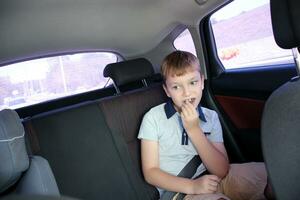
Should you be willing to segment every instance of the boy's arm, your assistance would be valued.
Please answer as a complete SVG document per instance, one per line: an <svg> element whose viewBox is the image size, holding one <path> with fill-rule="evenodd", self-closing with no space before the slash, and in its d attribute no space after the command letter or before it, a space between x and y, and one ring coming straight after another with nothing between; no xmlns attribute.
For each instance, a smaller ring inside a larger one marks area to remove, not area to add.
<svg viewBox="0 0 300 200"><path fill-rule="evenodd" d="M142 166L144 175L147 182L160 188L167 189L165 190L171 191L175 191L184 193L189 194L193 193L192 190L192 181L188 179L174 176L160 170L159 165L159 159L158 142L154 141L148 140L143 139L141 142L142 158Z"/></svg>
<svg viewBox="0 0 300 200"><path fill-rule="evenodd" d="M214 174L221 178L223 178L227 173L229 169L229 164L227 154L223 143L213 143L208 140L199 125L199 117L197 112L189 102L183 105L181 115L185 129L196 149L204 164L210 173Z"/></svg>
<svg viewBox="0 0 300 200"><path fill-rule="evenodd" d="M220 180L217 176L212 175L208 175L201 178L195 180L191 180L186 178L179 177L172 175L160 170L159 165L159 151L158 142L149 140L142 139L141 143L142 157L142 167L145 179L150 184L169 191L182 192L180 193L191 194L212 193L216 191L218 184Z"/></svg>
<svg viewBox="0 0 300 200"><path fill-rule="evenodd" d="M198 153L202 160L202 161L210 173L214 174L221 178L222 178L227 175L229 168L229 164L227 154L223 143L213 143L208 140L205 136L200 127L198 130L190 131L195 133L189 135L193 143L196 148Z"/></svg>

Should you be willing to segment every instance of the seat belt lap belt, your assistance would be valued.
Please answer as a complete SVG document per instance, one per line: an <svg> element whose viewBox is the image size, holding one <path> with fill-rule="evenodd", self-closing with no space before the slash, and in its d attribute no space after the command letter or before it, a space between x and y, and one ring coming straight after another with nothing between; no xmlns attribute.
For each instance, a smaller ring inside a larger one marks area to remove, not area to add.
<svg viewBox="0 0 300 200"><path fill-rule="evenodd" d="M195 174L198 167L202 162L199 156L200 155L195 155L187 164L180 172L177 176L180 177L188 178L192 178L194 174ZM178 193L176 192L166 191L162 196L160 199L161 200L170 200ZM178 197L177 195L177 200L180 199L184 199L182 198L186 195L185 194L179 193Z"/></svg>

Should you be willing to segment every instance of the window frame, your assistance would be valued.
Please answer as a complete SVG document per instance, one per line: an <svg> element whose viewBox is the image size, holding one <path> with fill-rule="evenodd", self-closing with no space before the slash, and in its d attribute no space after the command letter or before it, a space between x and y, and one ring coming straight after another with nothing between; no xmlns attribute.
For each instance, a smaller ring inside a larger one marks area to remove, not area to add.
<svg viewBox="0 0 300 200"><path fill-rule="evenodd" d="M206 32L204 41L208 41L206 43L212 51L209 52L209 56L208 56L210 61L213 62L214 66L218 66L219 69L212 70L214 75L214 76L218 76L222 73L228 71L228 72L233 71L252 69L254 70L258 68L265 67L271 68L274 67L278 66L280 67L288 65L295 65L295 62L292 56L288 56L291 58L289 59L285 59L289 62L279 62L281 61L274 62L270 62L267 60L266 62L260 61L251 62L241 65L241 67L226 68L220 58L218 54L218 51L216 41L211 22L211 16L218 11L233 2L231 1L213 11L202 20L199 26L200 30L203 30L203 33ZM273 60L275 59L270 59Z"/></svg>
<svg viewBox="0 0 300 200"><path fill-rule="evenodd" d="M97 98L98 98L96 94L103 90L106 90L106 88L109 90L113 89L112 85L108 85L101 87L72 94L60 96L56 98L45 99L41 101L32 103L22 103L20 107L16 104L12 106L5 106L5 104L1 105L1 109L10 108L8 109L23 110L29 110L34 107L39 107L45 105L53 104L57 104L57 102L68 102L67 105L72 104L71 101L69 104L69 99L79 99L81 100L79 101L75 100L75 102L78 102L86 100L91 100ZM10 62L2 63L0 67L5 67L11 65L20 63L25 62L29 62L34 60L50 58L62 56L65 56L77 54L101 53L109 53L113 54L116 58L116 62L124 61L124 57L122 56L118 53L117 52L100 50L98 51L94 50L96 51L76 51L60 53L50 54L23 59L19 59L14 61L15 62ZM22 96L17 96L16 99L18 99ZM63 107L67 104L63 103ZM111 95L111 92L109 92L109 95ZM98 96L102 98L102 95ZM92 95L89 97L87 96Z"/></svg>
<svg viewBox="0 0 300 200"><path fill-rule="evenodd" d="M191 34L191 33L187 27L185 27L185 28L180 31L182 32L179 32L178 36L177 34L172 43L173 47L177 50L181 50L186 51L188 50L184 49L180 49L176 47L175 42L175 41L180 38L178 37L186 31L188 31L189 35L190 35L191 39L192 42L194 47L193 52L192 51L188 51L189 52L196 56L197 56L197 53L195 43Z"/></svg>

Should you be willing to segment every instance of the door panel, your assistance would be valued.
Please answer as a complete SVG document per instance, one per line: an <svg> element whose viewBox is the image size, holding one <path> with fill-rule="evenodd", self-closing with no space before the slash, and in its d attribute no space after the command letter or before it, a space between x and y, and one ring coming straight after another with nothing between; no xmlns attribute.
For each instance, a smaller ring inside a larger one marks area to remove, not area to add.
<svg viewBox="0 0 300 200"><path fill-rule="evenodd" d="M225 119L225 123L233 124L229 134L232 134L235 139L244 158L244 161L263 161L260 137L260 126L265 102L272 92L281 85L288 81L293 77L296 76L296 68L292 65L285 65L281 66L276 66L234 70L227 70L218 77L211 80L210 88L218 106Z"/></svg>
<svg viewBox="0 0 300 200"><path fill-rule="evenodd" d="M216 95L215 97L217 101L231 120L237 129L239 129L260 128L261 118L263 110L264 104L265 102L262 100L258 100L246 98L236 97L230 96Z"/></svg>

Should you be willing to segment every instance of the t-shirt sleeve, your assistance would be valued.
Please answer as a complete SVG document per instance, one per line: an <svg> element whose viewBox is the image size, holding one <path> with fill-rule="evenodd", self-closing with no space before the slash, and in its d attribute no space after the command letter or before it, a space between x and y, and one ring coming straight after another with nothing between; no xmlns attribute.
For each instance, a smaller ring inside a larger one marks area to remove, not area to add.
<svg viewBox="0 0 300 200"><path fill-rule="evenodd" d="M211 133L208 137L210 141L215 142L223 142L223 137L222 128L220 123L219 118L216 112L214 111L213 110L212 121L212 126Z"/></svg>
<svg viewBox="0 0 300 200"><path fill-rule="evenodd" d="M157 124L155 118L155 116L153 116L153 112L152 114L150 111L144 115L140 128L138 136L138 139L145 139L149 140L158 141L158 129Z"/></svg>

